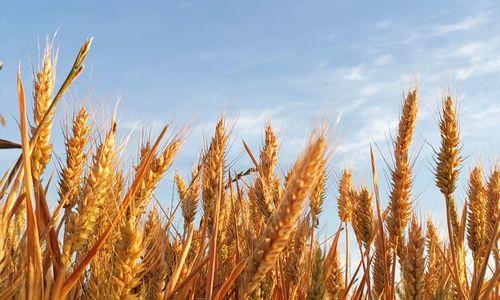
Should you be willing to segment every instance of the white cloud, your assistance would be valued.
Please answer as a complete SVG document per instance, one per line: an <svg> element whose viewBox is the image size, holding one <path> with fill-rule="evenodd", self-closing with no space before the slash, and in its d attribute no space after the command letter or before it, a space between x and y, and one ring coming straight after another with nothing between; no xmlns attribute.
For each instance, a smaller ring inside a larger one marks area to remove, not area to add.
<svg viewBox="0 0 500 300"><path fill-rule="evenodd" d="M376 84L371 84L361 88L361 95L366 97L375 95L375 94L381 90L380 85Z"/></svg>
<svg viewBox="0 0 500 300"><path fill-rule="evenodd" d="M161 129L165 126L167 125L165 121L162 121L158 119L155 119L151 120L132 120L123 122L123 124L119 124L121 129L138 130L157 130Z"/></svg>
<svg viewBox="0 0 500 300"><path fill-rule="evenodd" d="M238 112L237 117L237 121L235 127L236 132L242 136L252 137L256 137L261 135L264 129L265 122L272 121L272 127L279 130L286 124L286 120L279 114L282 113L282 108L276 107L278 108L266 108L261 110L257 110L245 109Z"/></svg>
<svg viewBox="0 0 500 300"><path fill-rule="evenodd" d="M385 29L391 26L394 22L393 20L387 19L386 20L382 20L375 23L374 26L375 28L380 29Z"/></svg>
<svg viewBox="0 0 500 300"><path fill-rule="evenodd" d="M469 16L464 19L454 23L442 25L437 27L434 32L434 36L441 36L449 34L458 31L467 31L482 25L487 21L487 15L483 13L480 13L475 15Z"/></svg>
<svg viewBox="0 0 500 300"><path fill-rule="evenodd" d="M335 41L333 40L337 39L338 35L337 33L330 33L332 34L328 34L325 39L328 42Z"/></svg>
<svg viewBox="0 0 500 300"><path fill-rule="evenodd" d="M392 62L393 60L393 56L390 54L384 54L386 55L381 55L375 58L374 62L373 63L374 66L384 66Z"/></svg>
<svg viewBox="0 0 500 300"><path fill-rule="evenodd" d="M470 42L472 43L467 43L464 45L455 50L455 54L459 56L469 57L470 61L470 62L474 62L480 60L485 49L484 50L485 46L484 43L480 42Z"/></svg>
<svg viewBox="0 0 500 300"><path fill-rule="evenodd" d="M495 73L496 74L500 74L500 57L490 61L486 61L481 63L472 64L468 66L461 68L456 69L455 72L456 79L460 80L464 80L474 75L474 76L491 74Z"/></svg>
<svg viewBox="0 0 500 300"><path fill-rule="evenodd" d="M360 80L364 78L363 71L364 73L364 67L362 66L356 66L356 67L338 70L338 75L339 73L340 77L346 80Z"/></svg>
<svg viewBox="0 0 500 300"><path fill-rule="evenodd" d="M469 106L469 107L463 115L465 122L466 126L461 126L465 128L463 128L463 136L487 136L492 132L489 130L495 130L500 122L500 107L494 104L492 105L482 105L478 106L474 105Z"/></svg>
<svg viewBox="0 0 500 300"><path fill-rule="evenodd" d="M349 154L348 160L354 159L355 160L359 160L359 158L366 158L366 155L361 155L361 153L367 149L370 143L375 142L380 144L384 142L388 136L388 135L397 125L397 116L390 114L384 107L377 104L377 106L373 105L368 106L363 110L359 114L361 118L362 124L356 124L356 129L351 135L350 133L348 139L342 141L337 149L339 154Z"/></svg>
<svg viewBox="0 0 500 300"><path fill-rule="evenodd" d="M475 113L474 113L469 116L470 119L478 121L480 120L487 119L491 119L495 121L500 121L500 107L498 106L493 106Z"/></svg>

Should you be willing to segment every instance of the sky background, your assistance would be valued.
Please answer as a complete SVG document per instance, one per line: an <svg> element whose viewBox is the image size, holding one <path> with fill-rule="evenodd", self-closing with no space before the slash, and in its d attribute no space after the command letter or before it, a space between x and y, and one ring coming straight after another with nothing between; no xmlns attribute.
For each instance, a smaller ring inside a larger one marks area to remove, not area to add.
<svg viewBox="0 0 500 300"><path fill-rule="evenodd" d="M231 166L233 171L246 170L252 163L243 153L242 138L257 152L262 142L264 123L269 120L279 134L281 143L279 172L285 172L303 147L308 135L320 121L326 119L332 127L334 149L330 173L335 180L344 167L353 167L356 184L372 185L369 163L369 142L376 143L382 201L388 198L388 168L382 157L390 161L390 139L395 133L403 95L418 79L420 112L413 148L415 182L413 192L416 214L423 218L430 215L440 227L445 225L443 210L444 202L433 182L433 147L438 148L437 113L444 94L449 89L458 102L465 160L457 198L463 204L467 174L475 163L484 163L488 172L499 157L500 139L500 6L497 1L428 1L376 1L279 1L149 1L145 4L139 1L0 1L0 58L5 64L0 73L0 112L7 120L7 127L0 129L0 137L18 141L16 83L16 67L21 62L25 86L29 87L32 81L31 63L36 66L39 53L38 45L57 31L55 43L59 50L57 84L64 79L82 42L91 35L95 39L86 63L86 72L79 78L58 109L54 132L57 155L49 169L54 169L62 155L61 126L76 107L85 102L95 113L97 127L108 121L118 99L120 136L124 138L132 131L129 151L123 154L124 161L131 163L136 160L136 149L143 128L156 132L166 123L178 128L187 123L191 124L191 131L184 149L171 170L179 169L185 176L196 162L205 137L211 137L216 120L223 110L234 125L228 161L238 161ZM322 221L331 233L336 228L337 220L335 197L336 181L330 180ZM172 171L159 187L158 196L166 203L170 203ZM15 160L18 151L1 151L1 173Z"/></svg>

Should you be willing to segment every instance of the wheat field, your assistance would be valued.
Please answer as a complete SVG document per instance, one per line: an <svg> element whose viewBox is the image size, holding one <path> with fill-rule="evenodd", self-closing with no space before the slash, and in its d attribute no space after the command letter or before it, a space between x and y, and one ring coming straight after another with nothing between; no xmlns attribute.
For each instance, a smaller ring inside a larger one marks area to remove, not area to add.
<svg viewBox="0 0 500 300"><path fill-rule="evenodd" d="M176 172L170 168L188 136L188 127L173 131L166 126L157 137L144 141L131 169L124 169L120 163L120 152L126 151L117 139L118 122L114 120L98 128L93 126L88 108L84 104L76 110L63 135L65 148L57 175L52 178L44 171L55 155L51 138L55 129L53 122L57 107L72 84L84 70L84 62L91 45L90 38L82 46L61 87L55 85L56 57L50 44L46 47L34 79L33 99L29 99L19 71L17 77L20 134L19 157L1 176L0 187L0 299L500 299L498 238L500 186L500 169L498 163L491 166L478 165L470 171L465 206L458 207L454 196L463 160L456 102L450 94L443 98L436 128L440 132L441 144L437 145L433 169L435 184L446 206L446 232L440 232L431 219L419 219L414 210L415 205L413 163L410 157L419 108L417 86L409 89L402 104L398 128L392 144L394 165L389 169L390 189L387 207L382 207L378 188L377 161L371 148L371 173L365 176L370 179L365 185L354 182L355 169L345 169L334 189L335 199L328 198L326 192L332 148L328 128L320 125L310 134L307 145L283 177L277 171L279 148L287 147L286 140L281 142L270 124L263 127L264 143L260 149L252 149L244 143L241 147L252 163L246 172L230 173L226 158L231 131L225 116L221 116L207 145L193 169ZM164 211L154 199L155 190L165 177L175 177L176 203L171 210ZM318 233L322 218L338 218L341 226L332 229L334 235L325 239ZM323 209L326 201L335 201L338 214L325 216ZM340 250L339 241L354 239L358 246ZM56 199L48 199L48 189L58 190ZM173 226L173 218L182 218L183 225L179 228ZM15 143L3 141L2 148L18 147ZM349 262L352 253L359 254L360 261ZM33 112L26 110L31 100Z"/></svg>

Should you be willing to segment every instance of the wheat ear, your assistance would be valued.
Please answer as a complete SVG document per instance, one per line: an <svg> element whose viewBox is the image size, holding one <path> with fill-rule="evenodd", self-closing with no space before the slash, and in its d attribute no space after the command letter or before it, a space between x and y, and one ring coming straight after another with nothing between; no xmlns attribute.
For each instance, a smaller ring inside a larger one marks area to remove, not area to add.
<svg viewBox="0 0 500 300"><path fill-rule="evenodd" d="M180 149L184 141L184 132L182 131L174 136L172 140L164 147L163 151L156 156L153 160L148 171L144 177L135 198L133 202L135 207L134 212L134 217L139 218L144 211L148 203L153 192L158 184L172 164Z"/></svg>
<svg viewBox="0 0 500 300"><path fill-rule="evenodd" d="M374 242L375 246L375 250L373 260L372 274L373 274L372 278L373 284L372 283L373 292L373 296L377 299L383 299L384 292L386 287L385 282L385 278L384 271L385 273L384 260L385 262L384 256L391 257L387 254L382 252L381 239L378 237L376 237ZM390 260L386 260L389 264L386 268L390 270Z"/></svg>
<svg viewBox="0 0 500 300"><path fill-rule="evenodd" d="M199 172L199 167L191 172L191 183L188 187L183 179L179 173L176 173L175 177L175 181L177 186L179 197L181 201L181 207L186 229L193 223L196 213L199 199L200 187L198 174Z"/></svg>
<svg viewBox="0 0 500 300"><path fill-rule="evenodd" d="M315 227L319 226L319 216L322 211L322 207L325 199L327 176L326 162L327 161L323 160L320 165L321 172L318 178L316 183L313 188L310 197L310 209L312 220L313 226Z"/></svg>
<svg viewBox="0 0 500 300"><path fill-rule="evenodd" d="M139 260L143 252L142 243L142 234L137 225L131 217L130 219L124 222L120 229L120 235L115 246L115 253L113 265L111 294L114 299L128 299L137 296L134 290L140 283L141 279L139 275L142 269L142 264Z"/></svg>
<svg viewBox="0 0 500 300"><path fill-rule="evenodd" d="M345 281L343 277L343 272L338 251L335 251L335 255L332 260L332 263L330 267L329 274L326 280L326 288L328 296L332 299L342 299L342 295L344 291L345 287Z"/></svg>
<svg viewBox="0 0 500 300"><path fill-rule="evenodd" d="M499 218L499 212L500 190L500 170L497 166L492 172L489 178L487 185L487 200L486 217L487 221L486 236L493 239L496 230L495 225ZM494 257L499 262L500 258L498 250L498 246L495 246L493 251Z"/></svg>
<svg viewBox="0 0 500 300"><path fill-rule="evenodd" d="M440 252L441 243L439 239L437 229L429 218L427 222L426 240L427 248L427 259L426 257L427 264L424 279L425 285L424 283L425 297L428 299L434 298L438 290L439 286L443 284L443 276L445 272L443 272L443 268L444 260Z"/></svg>
<svg viewBox="0 0 500 300"><path fill-rule="evenodd" d="M269 222L261 235L251 258L247 264L244 275L244 281L241 288L243 295L248 295L254 290L274 264L287 243L291 233L294 229L295 224L303 208L305 201L320 173L320 166L325 150L326 145L324 137L320 137L315 139L308 147L303 154L294 167L293 175L288 186L285 191L279 206L270 218Z"/></svg>
<svg viewBox="0 0 500 300"><path fill-rule="evenodd" d="M325 278L324 261L325 259L320 248L316 244L316 249L314 252L314 263L312 269L307 296L307 300L319 300L324 299L325 291Z"/></svg>
<svg viewBox="0 0 500 300"><path fill-rule="evenodd" d="M484 254L482 251L486 243L487 237L485 236L486 230L486 199L482 168L480 166L476 166L472 171L469 178L468 200L467 232L468 245L473 254L475 268L478 268Z"/></svg>
<svg viewBox="0 0 500 300"><path fill-rule="evenodd" d="M159 219L158 212L155 206L150 212L144 228L144 234L143 243L144 253L141 261L143 266L143 286L142 288L145 292L146 299L160 299L166 286L166 280L168 268L165 256L166 254L166 244L169 242L164 240L164 236L165 232Z"/></svg>
<svg viewBox="0 0 500 300"><path fill-rule="evenodd" d="M339 194L337 199L338 209L338 213L340 220L344 222L348 222L351 220L353 200L351 199L353 187L352 178L352 172L348 169L344 169L339 184L338 190Z"/></svg>
<svg viewBox="0 0 500 300"><path fill-rule="evenodd" d="M82 180L83 169L86 164L86 160L87 156L85 152L85 148L88 141L88 136L90 129L88 122L88 115L85 108L83 106L79 111L73 122L72 129L72 136L66 139L66 166L62 169L60 173L59 196L61 201L65 199L65 207L67 211L74 207L76 204L77 198Z"/></svg>
<svg viewBox="0 0 500 300"><path fill-rule="evenodd" d="M275 198L276 190L279 184L279 183L274 175L278 157L278 145L277 138L272 129L271 125L267 123L265 131L265 142L260 154L259 175L256 179L254 184L255 202L266 220L267 220L274 209L275 203L277 201Z"/></svg>
<svg viewBox="0 0 500 300"><path fill-rule="evenodd" d="M225 119L222 115L216 126L215 133L213 137L209 148L206 154L202 172L202 204L204 216L207 218L209 233L212 232L214 213L216 198L218 195L219 186L224 186L219 184L225 170L225 151L227 142L227 138L225 126ZM221 190L221 199L224 199L224 194Z"/></svg>
<svg viewBox="0 0 500 300"><path fill-rule="evenodd" d="M54 89L56 70L56 64L57 58L52 56L52 46L48 41L43 56L43 61L41 69L37 72L34 87L34 116L35 126L40 126L39 130L39 134L33 149L32 156L32 162L33 176L35 180L39 180L51 158L52 150L53 146L50 142L51 131L53 122L54 112L50 112L43 124L42 121L51 103Z"/></svg>
<svg viewBox="0 0 500 300"><path fill-rule="evenodd" d="M391 188L389 206L389 213L387 219L387 228L389 233L389 237L394 247L399 251L403 243L403 234L410 218L411 210L410 194L412 182L412 172L409 159L409 150L415 127L418 112L417 97L417 88L409 92L407 97L404 102L400 119L398 133L394 146L395 167L391 172Z"/></svg>
<svg viewBox="0 0 500 300"><path fill-rule="evenodd" d="M353 214L352 223L356 237L361 244L362 242L365 248L369 248L373 239L375 231L374 229L375 223L373 208L373 200L371 194L366 187L362 187L360 191L355 193L352 198L356 199Z"/></svg>
<svg viewBox="0 0 500 300"><path fill-rule="evenodd" d="M436 160L437 164L435 173L436 183L445 198L447 211L450 216L451 232L450 239L457 245L457 235L459 231L459 221L458 214L453 194L456 188L461 160L460 151L460 141L458 123L458 118L453 100L450 96L447 96L444 102L439 122L441 141L441 146Z"/></svg>
<svg viewBox="0 0 500 300"><path fill-rule="evenodd" d="M424 282L425 260L424 256L425 246L425 239L422 232L422 229L417 220L413 217L409 231L409 238L405 253L405 257L402 266L404 285L404 293L405 299L413 299L417 300L424 299Z"/></svg>
<svg viewBox="0 0 500 300"><path fill-rule="evenodd" d="M73 252L84 249L87 242L91 239L95 229L98 218L105 201L105 197L110 187L109 185L114 166L115 152L114 148L116 133L116 125L114 122L111 128L107 134L104 141L98 148L94 156L92 166L89 174L86 179L85 185L83 191L83 198L77 209L77 213L74 217L74 227L75 231L71 235L65 242L63 248L62 258L63 265L68 266Z"/></svg>

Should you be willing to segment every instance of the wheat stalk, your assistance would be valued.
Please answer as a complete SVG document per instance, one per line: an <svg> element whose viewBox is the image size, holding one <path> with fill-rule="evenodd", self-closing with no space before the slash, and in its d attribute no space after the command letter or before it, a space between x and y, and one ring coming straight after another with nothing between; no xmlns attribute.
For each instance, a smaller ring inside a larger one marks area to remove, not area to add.
<svg viewBox="0 0 500 300"><path fill-rule="evenodd" d="M457 279L455 283L455 290L457 285L461 285L466 281L465 268L465 256L459 218L454 197L454 192L456 188L461 160L460 151L460 141L458 123L458 118L454 102L450 95L444 101L442 110L439 121L441 140L440 150L437 155L435 172L436 184L444 196L446 205L447 223L448 235L450 244L451 260L452 265L457 275Z"/></svg>

